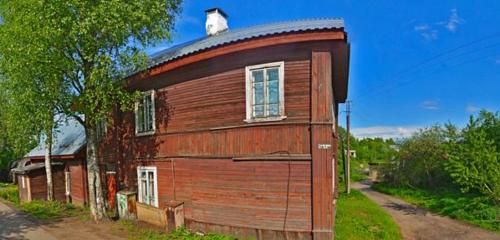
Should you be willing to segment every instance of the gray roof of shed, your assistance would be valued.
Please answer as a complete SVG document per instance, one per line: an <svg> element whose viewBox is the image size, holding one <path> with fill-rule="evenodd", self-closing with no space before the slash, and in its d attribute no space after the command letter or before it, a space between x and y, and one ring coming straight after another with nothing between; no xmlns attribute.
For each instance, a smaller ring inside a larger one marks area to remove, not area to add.
<svg viewBox="0 0 500 240"><path fill-rule="evenodd" d="M208 36L181 44L169 48L152 55L152 61L149 66L150 68L172 60L194 53L219 46L239 41L277 34L298 32L318 30L344 29L344 20L340 18L336 18L334 19L318 19L298 20L258 25L241 29L229 30L220 33L214 36Z"/></svg>
<svg viewBox="0 0 500 240"><path fill-rule="evenodd" d="M45 164L44 162L40 162L38 163L32 163L28 165L23 166L19 166L15 168L11 169L11 172L21 174L25 174L35 170L43 169L45 168ZM52 161L51 166L63 166L63 163L61 162L53 162Z"/></svg>
<svg viewBox="0 0 500 240"><path fill-rule="evenodd" d="M69 120L62 124L53 135L54 137L54 142L52 148L52 155L58 156L61 155L70 155L75 154L81 149L85 146L86 142L85 132L83 127L80 123L75 120ZM32 157L37 157L44 156L45 152L45 143L43 140L39 145L29 152L25 157L29 158Z"/></svg>

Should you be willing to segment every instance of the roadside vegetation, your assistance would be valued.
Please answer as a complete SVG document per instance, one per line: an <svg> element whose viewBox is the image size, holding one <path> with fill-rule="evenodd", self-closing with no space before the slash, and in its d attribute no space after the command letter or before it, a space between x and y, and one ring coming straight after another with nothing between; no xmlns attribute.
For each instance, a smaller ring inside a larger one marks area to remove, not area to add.
<svg viewBox="0 0 500 240"><path fill-rule="evenodd" d="M78 207L72 204L64 203L57 201L45 201L35 200L28 203L20 203L17 187L16 185L5 183L0 183L0 198L12 204L16 207L23 211L29 214L35 218L41 220L54 221L59 220L65 217L85 217L88 215L88 211L84 208Z"/></svg>
<svg viewBox="0 0 500 240"><path fill-rule="evenodd" d="M390 215L374 202L368 198L358 190L352 188L350 194L344 193L345 185L345 180L344 175L345 171L344 160L346 156L346 144L347 134L345 128L339 127L339 137L340 139L338 152L339 154L339 191L340 191L336 209L335 228L335 239L352 239L356 240L385 239L402 239L399 228ZM358 139L351 135L350 136L351 149L356 151L356 157L351 157L351 182L358 182L368 178L368 169L369 163L388 163L389 159L393 158L395 151L392 147L394 143L391 139L387 140L380 138L374 138Z"/></svg>
<svg viewBox="0 0 500 240"><path fill-rule="evenodd" d="M119 225L127 230L128 234L128 238L132 240L234 240L237 238L216 234L211 233L203 235L190 232L187 228L180 228L168 234L158 230L139 227L134 222L126 220L119 220Z"/></svg>
<svg viewBox="0 0 500 240"><path fill-rule="evenodd" d="M366 240L377 239L385 240L402 239L399 228L395 223L391 216L386 213L383 209L360 192L360 191L353 189L350 194L341 193L338 200L335 227L335 239Z"/></svg>
<svg viewBox="0 0 500 240"><path fill-rule="evenodd" d="M467 126L462 130L451 124L430 127L419 131L412 136L397 143L398 151L395 157L385 169L385 182L374 186L375 190L394 195L437 213L468 222L490 230L500 231L500 114L482 110L477 117L471 116Z"/></svg>
<svg viewBox="0 0 500 240"><path fill-rule="evenodd" d="M500 231L500 208L492 202L479 194L469 193L462 193L460 190L451 188L437 188L431 189L404 187L396 187L389 184L379 183L372 186L374 190L399 197L408 202L442 215L445 215L455 219L459 219L490 230L496 231Z"/></svg>

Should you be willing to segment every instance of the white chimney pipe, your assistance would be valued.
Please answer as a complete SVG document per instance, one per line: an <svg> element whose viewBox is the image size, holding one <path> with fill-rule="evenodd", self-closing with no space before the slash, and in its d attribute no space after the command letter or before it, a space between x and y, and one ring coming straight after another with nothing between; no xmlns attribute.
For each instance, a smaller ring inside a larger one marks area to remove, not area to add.
<svg viewBox="0 0 500 240"><path fill-rule="evenodd" d="M206 31L207 35L211 36L216 35L221 32L228 30L227 18L227 14L219 8L213 8L205 11L206 13Z"/></svg>

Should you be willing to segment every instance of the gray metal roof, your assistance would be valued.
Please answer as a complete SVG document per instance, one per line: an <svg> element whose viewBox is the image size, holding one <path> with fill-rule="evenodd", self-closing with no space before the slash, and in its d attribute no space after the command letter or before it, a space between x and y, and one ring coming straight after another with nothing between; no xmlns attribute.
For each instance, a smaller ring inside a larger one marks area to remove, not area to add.
<svg viewBox="0 0 500 240"><path fill-rule="evenodd" d="M21 174L25 174L35 170L42 169L46 168L45 167L45 163L44 162L34 163L29 162L29 165L19 166L10 170L12 172ZM51 162L51 166L63 166L63 163L61 162Z"/></svg>
<svg viewBox="0 0 500 240"><path fill-rule="evenodd" d="M169 48L152 55L152 61L149 67L153 67L180 57L219 46L243 40L277 34L318 30L339 29L344 29L344 23L343 19L340 18L336 19L320 19L298 20L275 23L260 25L239 29L226 31L213 36L208 36L181 44Z"/></svg>
<svg viewBox="0 0 500 240"><path fill-rule="evenodd" d="M75 120L69 120L62 124L53 135L54 137L54 142L52 148L52 155L67 155L76 154L81 148L85 146L86 142L85 132L83 127L80 123ZM42 140L41 143L27 154L25 157L37 157L44 156L45 152L45 144Z"/></svg>

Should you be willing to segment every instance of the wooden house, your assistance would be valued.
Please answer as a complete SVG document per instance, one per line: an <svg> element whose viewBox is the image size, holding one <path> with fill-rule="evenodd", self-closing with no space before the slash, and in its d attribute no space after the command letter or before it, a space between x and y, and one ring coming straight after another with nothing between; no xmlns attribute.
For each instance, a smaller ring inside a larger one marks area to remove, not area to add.
<svg viewBox="0 0 500 240"><path fill-rule="evenodd" d="M301 20L261 25L235 30L228 29L227 16L221 9L207 10L207 37L169 48L154 55L148 70L128 76L127 89L143 92L143 96L136 104L134 111L113 113L113 121L107 128L107 139L101 143L100 161L116 168L118 188L138 191L138 213L144 211L151 221L163 222L161 214L171 201L182 202L185 224L190 229L207 232L213 231L244 237L263 239L332 239L334 219L334 195L337 178L337 124L338 106L346 100L349 64L349 46L342 19Z"/></svg>
<svg viewBox="0 0 500 240"><path fill-rule="evenodd" d="M51 157L53 166L52 168L53 174L54 191L56 200L71 202L78 205L83 205L87 203L87 187L85 151L85 133L83 128L77 121L69 121L60 126L54 134L54 143L52 147L52 153ZM43 140L39 145L27 154L12 171L16 176L18 183L20 198L23 201L30 201L36 199L47 199L47 182L44 159L45 153L45 145Z"/></svg>

